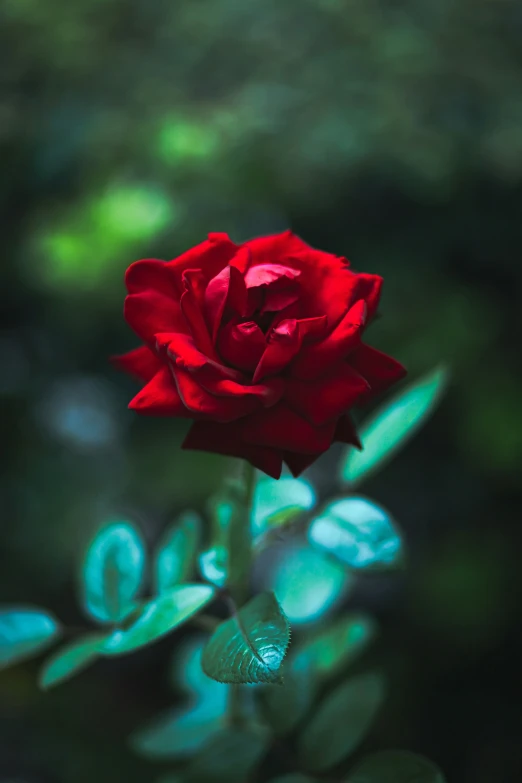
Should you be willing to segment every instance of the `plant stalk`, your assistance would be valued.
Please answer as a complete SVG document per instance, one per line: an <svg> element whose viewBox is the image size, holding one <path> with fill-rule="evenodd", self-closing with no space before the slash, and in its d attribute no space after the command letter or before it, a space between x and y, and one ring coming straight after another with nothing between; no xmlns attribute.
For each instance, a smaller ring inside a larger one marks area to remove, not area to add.
<svg viewBox="0 0 522 783"><path fill-rule="evenodd" d="M252 515L255 486L255 469L247 462L241 461L240 466L240 473L235 494L234 512L231 517L229 525L228 554L228 587L234 612L239 610L248 600L250 596L250 585L253 554L252 527ZM231 685L230 690L228 710L230 723L234 725L244 725L245 719L243 704L244 689L239 685Z"/></svg>

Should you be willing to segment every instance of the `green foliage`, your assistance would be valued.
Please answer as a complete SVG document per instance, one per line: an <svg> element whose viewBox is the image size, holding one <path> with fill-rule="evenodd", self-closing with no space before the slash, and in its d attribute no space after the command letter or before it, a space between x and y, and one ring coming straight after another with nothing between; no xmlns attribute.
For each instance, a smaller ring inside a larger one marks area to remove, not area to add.
<svg viewBox="0 0 522 783"><path fill-rule="evenodd" d="M290 637L289 623L273 593L266 592L258 595L242 608L233 617L221 624L211 637L203 652L202 661L203 670L211 677L219 681L232 684L251 683L281 683L280 668L288 646Z"/></svg>
<svg viewBox="0 0 522 783"><path fill-rule="evenodd" d="M283 667L283 681L280 687L275 688L270 686L261 689L258 694L261 712L275 735L284 735L292 731L306 715L312 706L316 692L316 682L311 671L302 668L297 671L292 671L288 665Z"/></svg>
<svg viewBox="0 0 522 783"><path fill-rule="evenodd" d="M295 653L289 657L289 665L292 672L300 672L304 671L309 675L322 681L334 677L359 657L373 639L376 632L375 622L370 617L363 615L347 615L338 619L331 625L315 634L301 644Z"/></svg>
<svg viewBox="0 0 522 783"><path fill-rule="evenodd" d="M86 610L93 618L103 623L114 623L119 622L129 615L135 607L135 598L143 579L145 564L145 550L141 537L136 529L128 523L118 522L101 529L95 537L88 550L83 567L83 599Z"/></svg>
<svg viewBox="0 0 522 783"><path fill-rule="evenodd" d="M107 655L116 655L128 653L154 642L179 626L195 614L213 599L215 592L213 587L206 585L188 584L175 587L170 591L144 604L138 611L135 619L127 628L114 630L103 645L103 653Z"/></svg>
<svg viewBox="0 0 522 783"><path fill-rule="evenodd" d="M364 424L359 433L363 448L362 452L349 448L341 465L341 478L353 486L390 459L393 454L407 442L433 412L440 399L448 380L448 372L443 368L437 368L406 388L384 405Z"/></svg>
<svg viewBox="0 0 522 783"><path fill-rule="evenodd" d="M226 583L228 575L228 554L225 546L215 546L200 554L198 561L201 575L205 579L218 587L223 587Z"/></svg>
<svg viewBox="0 0 522 783"><path fill-rule="evenodd" d="M350 586L350 578L344 568L322 552L307 546L292 546L283 555L278 563L273 567L270 580L271 585L285 613L291 622L298 624L315 621L333 609Z"/></svg>
<svg viewBox="0 0 522 783"><path fill-rule="evenodd" d="M311 771L321 771L335 765L351 754L365 737L383 700L384 694L384 685L381 676L371 673L352 678L326 696L299 738L298 748L300 757L304 766Z"/></svg>
<svg viewBox="0 0 522 783"><path fill-rule="evenodd" d="M365 498L353 496L345 499L335 501L327 505L320 515L311 522L308 535L310 542L329 552L352 569L395 567L400 564L403 556L401 539L393 524L389 514L381 507Z"/></svg>
<svg viewBox="0 0 522 783"><path fill-rule="evenodd" d="M228 686L211 679L201 669L201 657L204 641L199 636L195 641L191 640L177 651L174 671L176 684L182 687L189 695L189 701L186 707L167 710L159 715L131 736L130 742L135 751L144 756L155 759L174 758L193 754L213 735L223 727L227 702Z"/></svg>
<svg viewBox="0 0 522 783"><path fill-rule="evenodd" d="M197 514L189 511L181 515L174 525L167 530L159 546L155 556L155 576L156 592L162 593L191 577L195 560L201 532L201 520Z"/></svg>
<svg viewBox="0 0 522 783"><path fill-rule="evenodd" d="M39 684L42 689L47 689L67 680L83 670L100 657L104 643L109 634L91 634L80 638L58 650L58 652L46 660L40 671Z"/></svg>
<svg viewBox="0 0 522 783"><path fill-rule="evenodd" d="M224 729L210 739L184 772L182 779L186 783L243 783L248 777L261 760L269 745L269 738L266 732L260 731L255 732L241 729Z"/></svg>
<svg viewBox="0 0 522 783"><path fill-rule="evenodd" d="M278 480L262 477L256 483L252 513L252 527L254 536L262 533L269 528L282 526L290 522L303 511L311 510L317 501L313 487L306 481L302 479L282 478Z"/></svg>
<svg viewBox="0 0 522 783"><path fill-rule="evenodd" d="M56 641L61 632L60 626L52 615L43 610L21 607L0 609L0 669L27 659L37 655Z"/></svg>
<svg viewBox="0 0 522 783"><path fill-rule="evenodd" d="M348 777L346 783L445 783L442 773L428 760L420 756L405 751L385 751L374 754L363 759L353 770Z"/></svg>

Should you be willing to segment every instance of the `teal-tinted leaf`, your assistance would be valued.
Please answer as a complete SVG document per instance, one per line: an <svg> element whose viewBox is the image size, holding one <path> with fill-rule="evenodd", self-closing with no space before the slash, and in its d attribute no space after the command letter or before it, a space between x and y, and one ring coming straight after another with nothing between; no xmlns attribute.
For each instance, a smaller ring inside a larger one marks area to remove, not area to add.
<svg viewBox="0 0 522 783"><path fill-rule="evenodd" d="M107 655L117 655L131 652L156 641L183 623L199 611L213 598L215 591L211 586L194 584L195 585L181 585L143 605L135 621L127 628L123 630L115 630L108 638L103 647L103 653Z"/></svg>
<svg viewBox="0 0 522 783"><path fill-rule="evenodd" d="M347 615L335 621L333 625L301 644L296 653L290 658L289 663L292 672L308 671L310 676L325 679L336 675L356 659L366 648L375 636L376 628L374 620L370 617L362 615Z"/></svg>
<svg viewBox="0 0 522 783"><path fill-rule="evenodd" d="M209 738L223 727L227 705L228 686L217 682L203 673L201 666L201 658L205 637L198 636L182 644L176 651L173 663L173 677L175 684L191 694L191 701L186 707L169 710L158 716L132 735L130 741L134 750L144 756L157 759L191 755L203 745Z"/></svg>
<svg viewBox="0 0 522 783"><path fill-rule="evenodd" d="M74 676L83 670L100 657L100 651L103 643L107 638L107 634L92 634L81 638L74 642L62 648L54 655L45 662L40 672L39 681L40 687L47 689Z"/></svg>
<svg viewBox="0 0 522 783"><path fill-rule="evenodd" d="M56 620L46 611L28 608L14 608L0 608L0 669L35 656L52 644L59 637L60 629Z"/></svg>
<svg viewBox="0 0 522 783"><path fill-rule="evenodd" d="M296 624L314 621L335 607L339 600L346 594L351 582L351 578L343 567L325 554L308 546L293 546L283 552L282 556L272 569L270 583L285 613L291 622Z"/></svg>
<svg viewBox="0 0 522 783"><path fill-rule="evenodd" d="M305 716L311 707L316 693L316 681L310 673L303 668L299 671L293 672L286 665L283 669L283 684L279 687L267 686L259 690L257 695L261 705L261 711L272 731L277 735L285 735L294 729Z"/></svg>
<svg viewBox="0 0 522 783"><path fill-rule="evenodd" d="M366 735L383 700L384 690L382 678L375 674L366 674L349 680L326 696L299 739L299 754L305 767L313 772L324 770L335 765L354 751Z"/></svg>
<svg viewBox="0 0 522 783"><path fill-rule="evenodd" d="M242 608L237 615L222 623L214 633L203 651L202 660L203 670L211 677L219 681L232 684L251 683L276 683L281 681L280 668L289 643L290 634L289 623L273 593L266 592L258 595Z"/></svg>
<svg viewBox="0 0 522 783"><path fill-rule="evenodd" d="M152 759L166 759L189 756L198 750L215 734L224 727L224 717L208 714L205 704L201 704L181 710L177 708L164 712L152 720L144 727L132 735L130 739L131 747L139 754Z"/></svg>
<svg viewBox="0 0 522 783"><path fill-rule="evenodd" d="M258 732L236 729L225 729L212 737L198 755L189 765L183 776L186 783L244 783L261 760L268 747L269 737L266 732Z"/></svg>
<svg viewBox="0 0 522 783"><path fill-rule="evenodd" d="M227 705L229 686L210 678L202 669L202 653L208 638L199 634L181 644L176 648L172 664L172 681L176 688L180 688L196 697L197 704L203 703L208 714L220 716L225 712Z"/></svg>
<svg viewBox="0 0 522 783"><path fill-rule="evenodd" d="M130 614L135 607L135 598L143 578L145 563L145 549L138 531L128 523L118 522L101 529L90 545L84 562L83 575L83 595L85 608L93 618L101 622L115 623L120 621Z"/></svg>
<svg viewBox="0 0 522 783"><path fill-rule="evenodd" d="M157 593L164 593L176 585L187 580L192 576L201 530L201 519L195 512L186 512L180 516L176 522L166 532L158 548L155 558L155 581Z"/></svg>
<svg viewBox="0 0 522 783"><path fill-rule="evenodd" d="M314 490L308 482L302 479L282 478L277 481L269 478L261 478L256 485L253 505L252 520L253 534L258 535L263 532L269 527L284 525L301 512L310 509L315 505L316 497Z"/></svg>
<svg viewBox="0 0 522 783"><path fill-rule="evenodd" d="M199 556L199 567L202 577L216 586L221 587L225 585L227 578L227 564L228 560L226 548L222 546L215 546L204 552Z"/></svg>
<svg viewBox="0 0 522 783"><path fill-rule="evenodd" d="M367 757L358 764L348 777L347 783L445 783L444 777L438 768L430 761L420 756L405 751L383 751Z"/></svg>
<svg viewBox="0 0 522 783"><path fill-rule="evenodd" d="M341 466L341 476L343 480L352 483L358 482L379 467L404 445L426 420L436 407L447 384L448 374L445 368L439 367L402 391L382 407L364 424L359 433L363 448L362 452L349 447Z"/></svg>
<svg viewBox="0 0 522 783"><path fill-rule="evenodd" d="M362 497L355 496L330 503L324 510L321 515L313 520L309 528L308 536L311 543L329 552L351 568L390 568L400 564L403 556L401 539L388 513L378 505Z"/></svg>

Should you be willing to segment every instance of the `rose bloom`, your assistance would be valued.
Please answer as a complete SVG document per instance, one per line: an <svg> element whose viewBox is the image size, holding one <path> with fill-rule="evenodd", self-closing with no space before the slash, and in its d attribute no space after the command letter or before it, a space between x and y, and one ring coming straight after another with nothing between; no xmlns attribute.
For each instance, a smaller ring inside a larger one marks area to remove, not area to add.
<svg viewBox="0 0 522 783"><path fill-rule="evenodd" d="M289 231L276 235L256 238L237 246L223 233L211 233L207 240L169 262L149 258L132 263L126 274L125 318L145 345L114 359L116 365L140 379L145 385L128 406L141 414L185 418L193 421L182 447L241 457L274 478L279 478L284 461L296 477L336 441L361 447L348 412L354 405L364 403L402 377L406 371L396 360L362 343L364 327L376 313L383 278L350 270L348 260L313 248Z"/></svg>

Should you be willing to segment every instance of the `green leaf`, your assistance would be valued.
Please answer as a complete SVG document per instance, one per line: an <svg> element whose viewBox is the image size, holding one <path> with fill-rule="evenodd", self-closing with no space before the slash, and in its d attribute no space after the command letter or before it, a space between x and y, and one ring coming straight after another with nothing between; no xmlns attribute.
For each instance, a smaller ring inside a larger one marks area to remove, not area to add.
<svg viewBox="0 0 522 783"><path fill-rule="evenodd" d="M62 648L54 655L45 662L40 672L39 682L40 688L47 689L69 679L83 670L100 657L100 651L103 643L107 638L107 634L92 634L81 638L74 642Z"/></svg>
<svg viewBox="0 0 522 783"><path fill-rule="evenodd" d="M192 755L196 751L200 749L211 737L224 727L224 717L208 714L205 704L181 710L178 708L169 710L157 716L145 726L130 736L130 745L137 753L151 759L168 759Z"/></svg>
<svg viewBox="0 0 522 783"><path fill-rule="evenodd" d="M211 601L215 593L214 587L205 585L195 584L191 585L181 585L143 605L133 623L127 628L123 630L115 630L107 639L102 650L104 655L117 655L132 652L161 638L190 618Z"/></svg>
<svg viewBox="0 0 522 783"><path fill-rule="evenodd" d="M344 568L332 558L309 546L292 546L283 551L279 560L274 564L270 577L270 584L273 588L283 610L291 622L296 624L314 621L331 611L347 591L351 583L351 578Z"/></svg>
<svg viewBox="0 0 522 783"><path fill-rule="evenodd" d="M155 576L156 592L160 594L169 590L176 585L189 579L192 575L195 560L201 531L201 518L195 513L190 511L181 515L175 523L166 532L159 546L155 556Z"/></svg>
<svg viewBox="0 0 522 783"><path fill-rule="evenodd" d="M199 567L202 577L218 587L223 587L227 581L228 573L228 557L226 548L222 546L215 546L204 552L199 556Z"/></svg>
<svg viewBox="0 0 522 783"><path fill-rule="evenodd" d="M145 563L145 549L141 538L137 530L126 522L117 522L101 529L90 545L84 562L83 575L83 597L85 608L94 619L104 623L114 623L119 622L131 613L135 607L135 598L143 578Z"/></svg>
<svg viewBox="0 0 522 783"><path fill-rule="evenodd" d="M269 527L280 526L288 523L297 515L303 511L313 508L316 502L316 497L313 487L306 481L302 479L284 478L278 480L263 478L256 483L252 512L252 526L254 536L262 533Z"/></svg>
<svg viewBox="0 0 522 783"><path fill-rule="evenodd" d="M324 770L335 765L354 751L366 735L383 700L384 690L382 678L376 674L368 674L352 678L325 697L310 722L306 727L299 740L298 750L304 766L314 772Z"/></svg>
<svg viewBox="0 0 522 783"><path fill-rule="evenodd" d="M249 683L281 683L280 668L289 643L290 635L289 623L273 593L266 592L258 595L242 608L237 615L222 623L214 633L203 651L202 666L206 674L219 681L232 684Z"/></svg>
<svg viewBox="0 0 522 783"><path fill-rule="evenodd" d="M430 761L420 756L405 751L383 751L365 758L356 766L347 779L347 783L445 783L445 779L439 769Z"/></svg>
<svg viewBox="0 0 522 783"><path fill-rule="evenodd" d="M310 542L333 555L351 568L361 569L366 568L388 568L400 565L403 557L401 538L394 526L389 514L381 507L363 497L352 496L346 499L336 501L326 506L321 515L313 520L309 528L308 537Z"/></svg>
<svg viewBox="0 0 522 783"><path fill-rule="evenodd" d="M298 672L293 673L285 666L283 675L284 681L280 687L267 686L259 690L258 697L261 704L261 711L274 734L281 736L291 732L300 722L311 708L316 692L316 682L309 672L302 669Z"/></svg>
<svg viewBox="0 0 522 783"><path fill-rule="evenodd" d="M183 776L185 783L244 783L261 760L269 745L269 735L265 732L256 732L238 729L224 729L210 739L200 753L189 765Z"/></svg>
<svg viewBox="0 0 522 783"><path fill-rule="evenodd" d="M229 687L211 678L203 671L201 662L203 650L208 640L208 636L199 634L190 638L177 646L172 662L171 680L175 688L184 690L196 697L198 703L204 702L208 713L215 715L221 715L226 711Z"/></svg>
<svg viewBox="0 0 522 783"><path fill-rule="evenodd" d="M198 636L181 645L175 652L173 677L175 684L191 694L191 701L186 707L167 710L155 718L131 736L130 743L134 750L144 756L155 759L172 758L194 754L214 733L223 728L229 687L206 676L201 668L201 658L205 637Z"/></svg>
<svg viewBox="0 0 522 783"><path fill-rule="evenodd" d="M60 634L60 628L54 617L44 610L18 607L0 609L0 669L27 659L37 655L52 644Z"/></svg>
<svg viewBox="0 0 522 783"><path fill-rule="evenodd" d="M402 391L377 411L363 426L359 434L363 447L362 451L349 448L341 465L341 479L353 484L377 469L407 442L433 412L441 397L448 381L448 371L440 366Z"/></svg>
<svg viewBox="0 0 522 783"><path fill-rule="evenodd" d="M315 635L300 645L295 654L290 657L289 664L292 672L308 671L311 676L326 679L335 676L357 658L366 648L375 636L376 628L374 620L370 617L362 615L347 615L335 621L333 625Z"/></svg>

